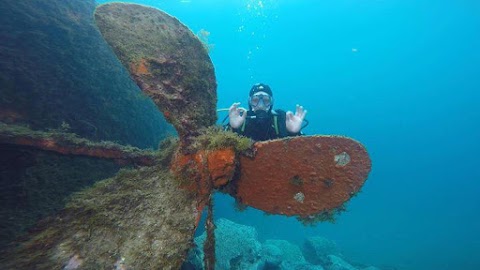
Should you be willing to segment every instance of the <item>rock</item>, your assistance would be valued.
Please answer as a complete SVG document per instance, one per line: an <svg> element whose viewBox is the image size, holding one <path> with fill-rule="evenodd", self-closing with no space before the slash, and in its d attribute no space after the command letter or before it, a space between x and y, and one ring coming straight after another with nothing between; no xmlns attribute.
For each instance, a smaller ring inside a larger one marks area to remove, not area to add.
<svg viewBox="0 0 480 270"><path fill-rule="evenodd" d="M345 261L341 258L334 255L328 255L327 258L328 260L325 266L326 269L329 270L358 270L347 262Z"/></svg>
<svg viewBox="0 0 480 270"><path fill-rule="evenodd" d="M270 244L265 244L262 246L262 250L261 254L262 258L266 264L266 265L270 265L270 268L267 269L271 269L274 265L279 267L280 263L281 265L283 252L278 246Z"/></svg>
<svg viewBox="0 0 480 270"><path fill-rule="evenodd" d="M253 269L257 269L260 263L261 245L257 239L257 230L253 227L237 224L227 219L220 219L216 221L215 239L216 261L215 269L240 269L244 270ZM203 247L203 244L206 238L206 233L203 233L200 237L195 238L195 242L198 247Z"/></svg>
<svg viewBox="0 0 480 270"><path fill-rule="evenodd" d="M299 262L303 263L306 262L300 249L298 246L291 243L285 240L274 240L270 239L265 242L265 245L272 245L278 247L282 252L282 256L281 256L283 261L295 262Z"/></svg>
<svg viewBox="0 0 480 270"><path fill-rule="evenodd" d="M325 265L328 261L327 255L338 255L339 253L337 245L332 241L323 237L318 236L312 237L307 239L304 243L302 247L302 251L305 258L309 263L316 265L320 264L321 265Z"/></svg>
<svg viewBox="0 0 480 270"><path fill-rule="evenodd" d="M322 266L318 265L314 265L304 262L286 262L288 261L281 263L281 268L278 269L287 270L324 270L324 268Z"/></svg>
<svg viewBox="0 0 480 270"><path fill-rule="evenodd" d="M362 268L362 270L379 270L381 269L373 266L369 266L365 268Z"/></svg>

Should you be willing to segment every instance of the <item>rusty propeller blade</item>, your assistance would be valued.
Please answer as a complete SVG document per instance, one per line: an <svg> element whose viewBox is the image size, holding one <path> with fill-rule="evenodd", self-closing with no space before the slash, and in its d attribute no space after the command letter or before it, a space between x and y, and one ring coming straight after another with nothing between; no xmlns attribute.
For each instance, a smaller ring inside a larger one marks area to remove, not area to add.
<svg viewBox="0 0 480 270"><path fill-rule="evenodd" d="M244 204L263 210L269 213L305 217L331 211L340 207L354 195L358 192L365 181L371 169L371 161L364 147L358 142L350 138L337 136L305 136L255 143L256 154L253 158L245 156L240 157L241 172L239 179L233 182L236 192L235 196Z"/></svg>
<svg viewBox="0 0 480 270"><path fill-rule="evenodd" d="M201 128L213 125L216 120L216 83L213 65L204 46L192 32L175 18L157 9L134 4L111 3L99 6L95 12L95 18L98 28L121 62L144 93L151 97L169 122L174 125L184 146L188 146L192 137L197 135Z"/></svg>

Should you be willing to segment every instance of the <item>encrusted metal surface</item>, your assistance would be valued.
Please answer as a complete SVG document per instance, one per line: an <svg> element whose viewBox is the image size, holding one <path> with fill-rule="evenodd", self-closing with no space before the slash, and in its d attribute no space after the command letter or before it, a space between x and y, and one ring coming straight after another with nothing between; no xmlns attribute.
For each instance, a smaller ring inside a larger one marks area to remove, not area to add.
<svg viewBox="0 0 480 270"><path fill-rule="evenodd" d="M240 176L236 183L236 194L242 203L265 211L270 213L302 217L336 209L341 206L359 191L367 177L371 167L370 159L364 147L358 142L350 138L335 136L310 136L308 137L299 137L255 143L256 153L254 158L244 156L240 157L241 171Z"/></svg>
<svg viewBox="0 0 480 270"><path fill-rule="evenodd" d="M185 146L189 145L191 137L198 135L200 128L213 125L216 120L216 83L213 65L204 46L189 29L175 18L157 9L139 5L132 4L112 3L99 6L95 13L95 19L101 33L142 91L152 98L167 120L173 124Z"/></svg>

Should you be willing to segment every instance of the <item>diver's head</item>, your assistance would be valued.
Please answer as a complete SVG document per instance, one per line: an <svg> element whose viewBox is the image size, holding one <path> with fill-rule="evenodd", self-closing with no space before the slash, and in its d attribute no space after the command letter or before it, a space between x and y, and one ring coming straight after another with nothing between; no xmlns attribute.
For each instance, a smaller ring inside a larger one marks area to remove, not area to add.
<svg viewBox="0 0 480 270"><path fill-rule="evenodd" d="M268 85L263 84L259 83L260 84L255 84L251 89L249 95L249 109L256 113L266 112L270 112L272 108L273 104L273 95L272 91Z"/></svg>

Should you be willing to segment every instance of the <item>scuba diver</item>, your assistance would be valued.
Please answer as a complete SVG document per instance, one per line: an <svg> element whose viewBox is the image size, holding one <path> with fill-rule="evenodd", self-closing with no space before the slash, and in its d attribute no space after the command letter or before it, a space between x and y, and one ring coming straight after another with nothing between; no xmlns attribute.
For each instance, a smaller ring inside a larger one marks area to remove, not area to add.
<svg viewBox="0 0 480 270"><path fill-rule="evenodd" d="M229 122L226 126L226 129L229 129L239 134L250 138L255 141L261 141L275 139L290 136L295 136L302 135L301 131L308 123L305 119L306 125L302 126L307 112L302 106L297 105L295 114L289 111L287 112L278 109L274 110L272 109L274 101L271 88L265 84L258 83L253 86L249 93L249 110L239 107L240 103L233 103L228 111Z"/></svg>

